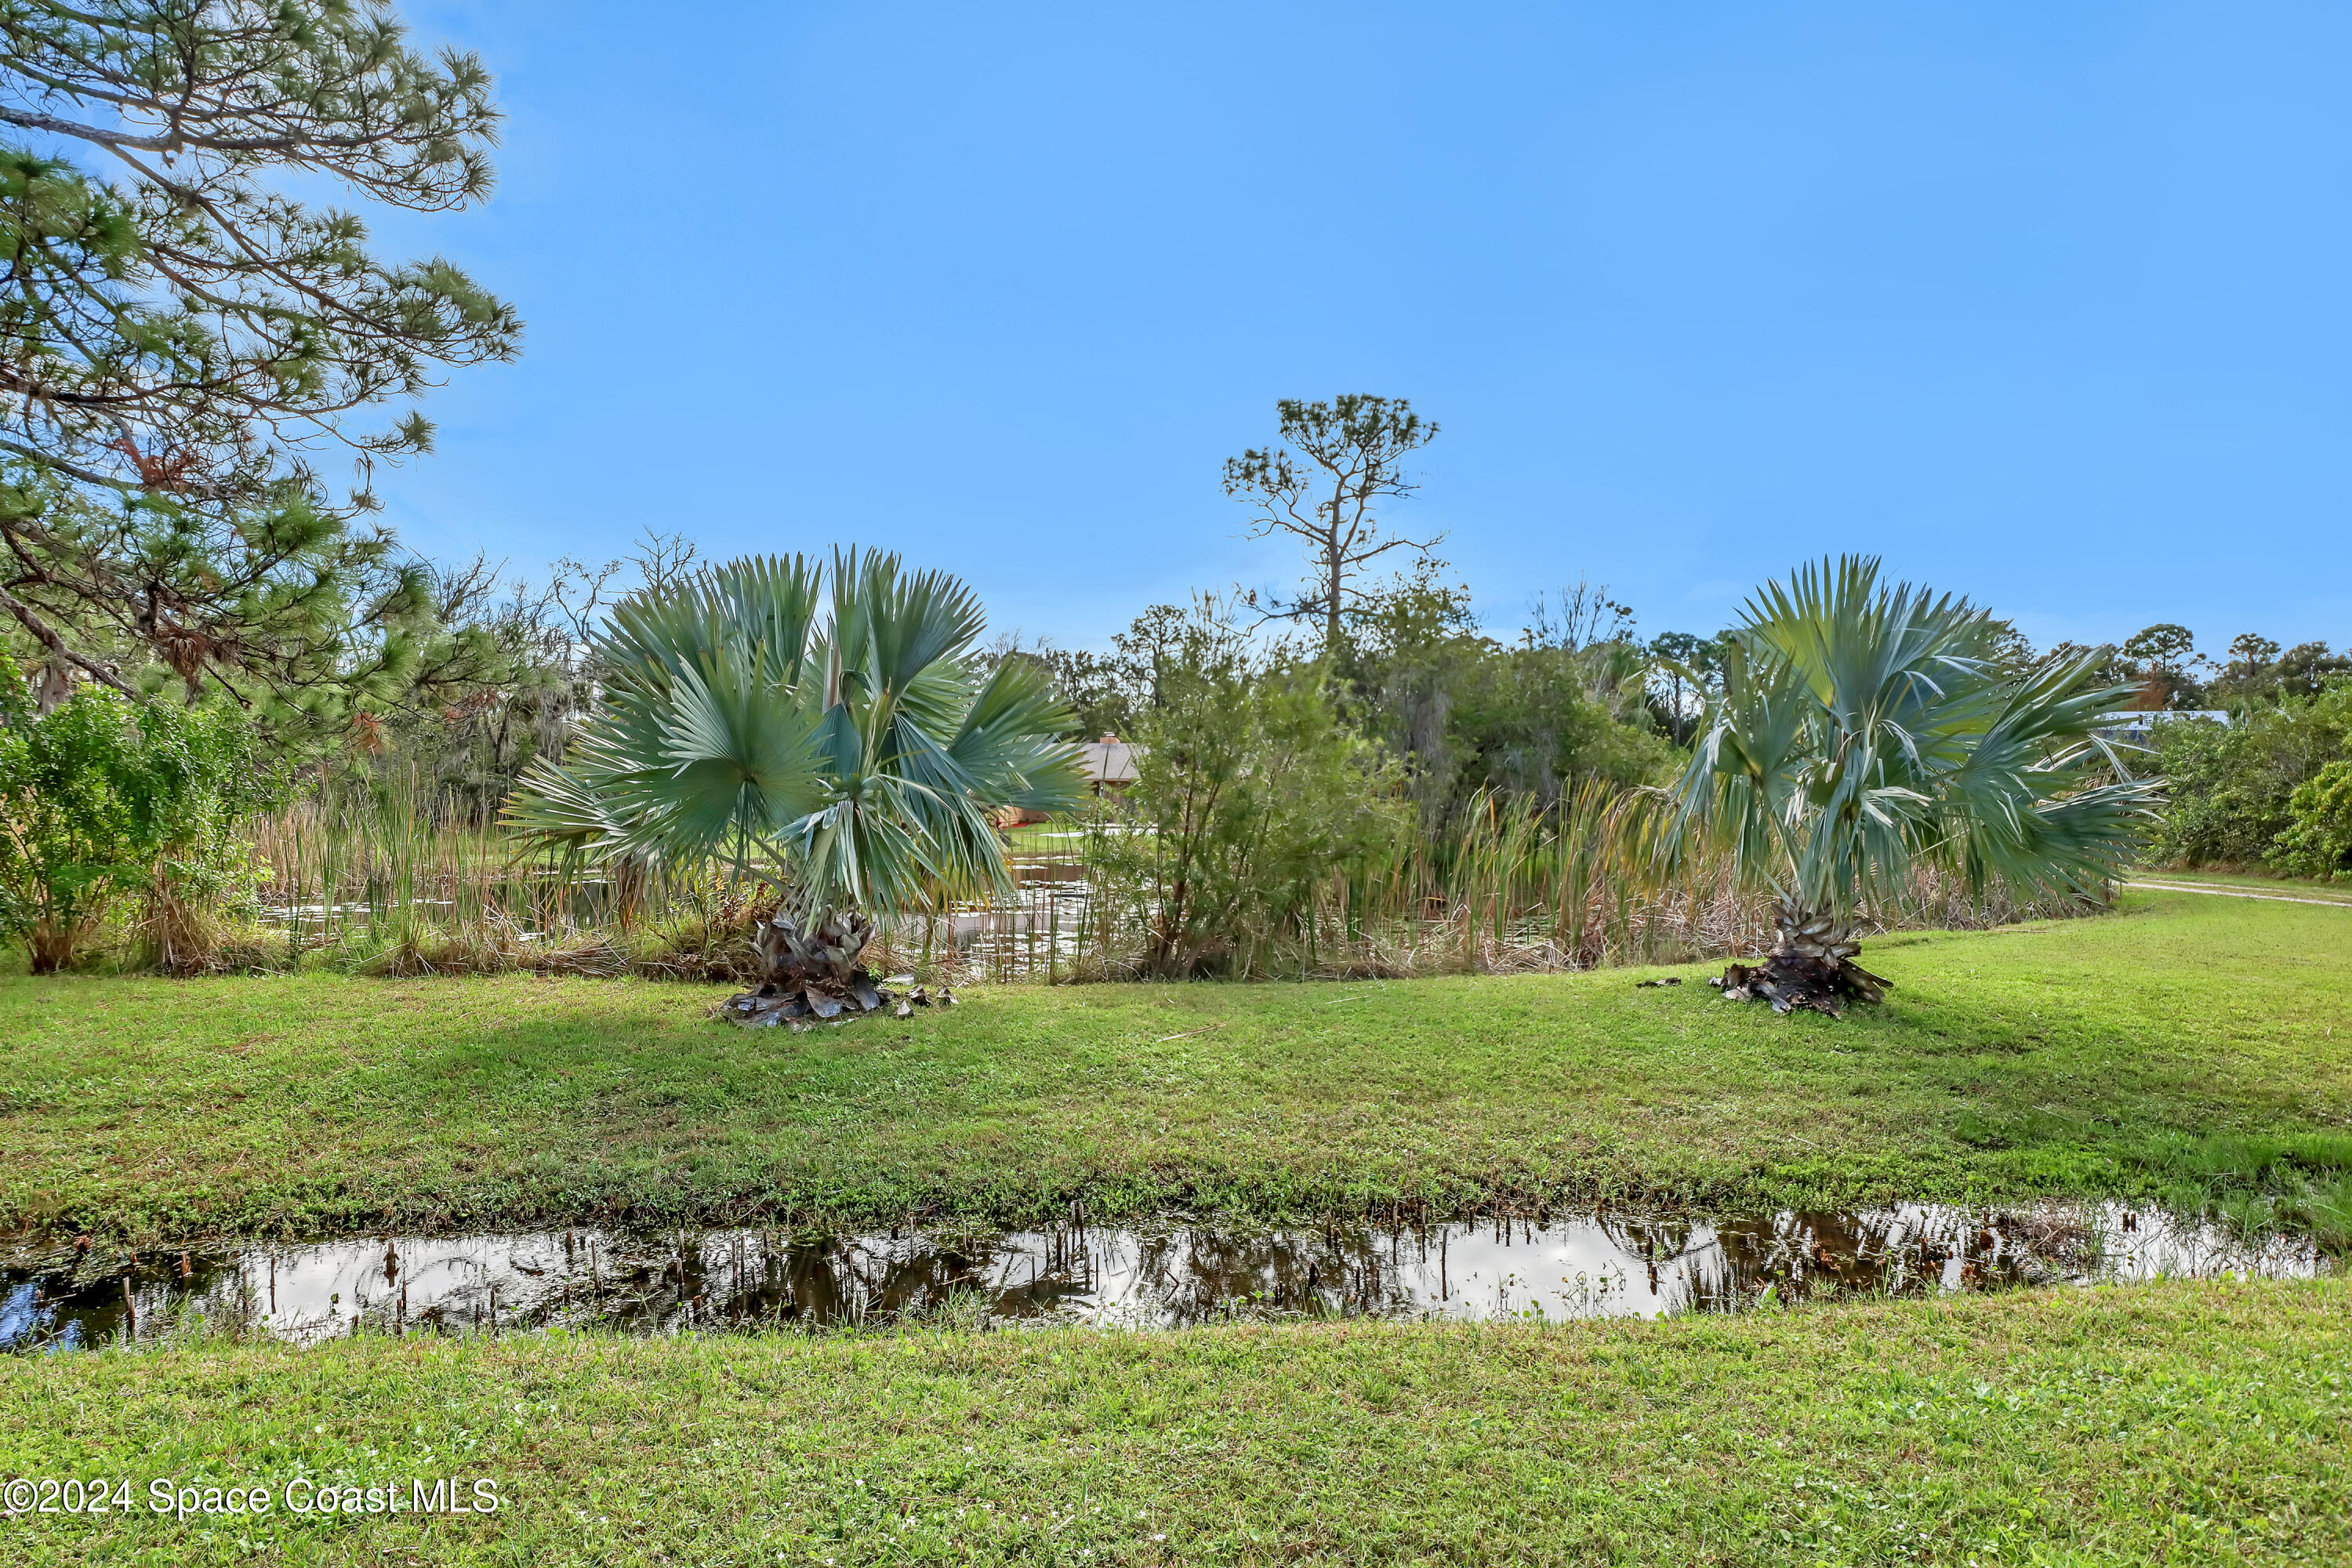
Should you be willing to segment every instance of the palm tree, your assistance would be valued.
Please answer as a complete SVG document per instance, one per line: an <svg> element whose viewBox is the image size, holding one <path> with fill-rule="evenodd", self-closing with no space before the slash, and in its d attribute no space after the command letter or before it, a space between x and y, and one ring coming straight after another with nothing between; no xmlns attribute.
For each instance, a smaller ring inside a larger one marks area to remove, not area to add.
<svg viewBox="0 0 2352 1568"><path fill-rule="evenodd" d="M1974 892L1997 883L2021 892L2085 893L2106 880L2155 811L2161 781L2133 779L2093 726L2131 689L2098 683L2096 653L2015 673L1992 659L1997 622L1965 601L1906 585L1882 587L1877 559L1844 557L1759 590L1724 649L1721 690L1675 795L1667 849L1676 858L1710 841L1731 850L1743 882L1775 894L1776 945L1760 966L1733 964L1720 982L1728 996L1836 1014L1848 998L1879 1002L1888 983L1859 967L1853 925L1863 900L1898 889L1920 862L1954 869Z"/></svg>
<svg viewBox="0 0 2352 1568"><path fill-rule="evenodd" d="M763 997L832 1016L845 1001L869 1009L881 999L856 963L879 918L936 907L939 899L1007 889L1011 881L992 813L1009 806L1050 810L1076 804L1083 793L1076 749L1057 740L1074 721L1034 661L1007 658L985 672L972 654L983 616L969 587L942 572L906 573L894 553L835 552L829 570L802 555L738 559L661 593L635 595L616 606L592 650L599 700L564 763L534 763L507 805L506 817L530 840L573 857L638 867L702 864L713 858L778 881L783 899L756 937L767 971Z"/></svg>

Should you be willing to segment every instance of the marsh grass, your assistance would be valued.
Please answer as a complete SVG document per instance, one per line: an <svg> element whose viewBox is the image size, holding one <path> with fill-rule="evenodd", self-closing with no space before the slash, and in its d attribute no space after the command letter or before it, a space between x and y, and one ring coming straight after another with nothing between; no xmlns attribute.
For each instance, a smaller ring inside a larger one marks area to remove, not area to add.
<svg viewBox="0 0 2352 1568"><path fill-rule="evenodd" d="M1740 885L1727 857L1696 857L1676 874L1661 871L1665 802L1654 794L1587 779L1551 806L1482 794L1445 834L1402 837L1384 858L1337 869L1310 889L1285 925L1233 931L1224 976L1260 979L1352 979L1570 971L1751 956L1769 946L1769 898ZM1068 979L1141 979L1149 973L1144 890L1109 879L1106 868L1134 858L1104 852L1106 837L1129 831L1115 813L1083 820L1080 862L1095 883L1061 967ZM1952 877L1926 868L1897 892L1865 905L1859 926L1865 933L1919 929L1978 930L2030 919L2063 918L2105 909L2105 900L2021 900L2000 889L1972 894ZM1006 979L1038 966L1012 963Z"/></svg>
<svg viewBox="0 0 2352 1568"><path fill-rule="evenodd" d="M365 780L320 784L256 827L254 895L236 910L154 910L126 924L98 964L190 973L324 967L381 976L524 973L744 982L757 975L751 921L773 900L771 887L719 865L617 872L526 852L499 827L478 821L471 799L390 763ZM1482 796L1447 835L1407 838L1381 861L1340 868L1306 891L1280 927L1234 931L1222 974L1234 978L1361 978L1576 970L1753 954L1769 942L1764 899L1737 888L1727 863L1700 861L1672 879L1657 873L1655 797L1588 780L1550 808ZM936 983L1125 980L1145 973L1139 889L1109 874L1101 845L1125 825L1108 813L1013 829L1008 845L1020 883L1010 897L884 922L868 967ZM1973 896L1926 873L1865 912L1864 930L1974 929L2087 908Z"/></svg>

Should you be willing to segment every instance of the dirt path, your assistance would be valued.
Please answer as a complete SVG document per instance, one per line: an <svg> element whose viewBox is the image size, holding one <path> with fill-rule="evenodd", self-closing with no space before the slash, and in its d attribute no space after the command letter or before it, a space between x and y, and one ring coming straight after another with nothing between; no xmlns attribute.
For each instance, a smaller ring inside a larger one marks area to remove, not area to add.
<svg viewBox="0 0 2352 1568"><path fill-rule="evenodd" d="M2125 882L2126 887L2149 889L2196 893L2273 901L2281 901L2352 909L2352 900L2326 900L2265 893L2206 885L2137 880Z"/></svg>

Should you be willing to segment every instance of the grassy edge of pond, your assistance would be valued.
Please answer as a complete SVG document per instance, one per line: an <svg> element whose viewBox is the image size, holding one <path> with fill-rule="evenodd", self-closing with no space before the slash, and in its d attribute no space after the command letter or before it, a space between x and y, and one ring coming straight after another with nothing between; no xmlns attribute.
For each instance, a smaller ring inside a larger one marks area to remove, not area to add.
<svg viewBox="0 0 2352 1568"><path fill-rule="evenodd" d="M281 1561L837 1563L961 1560L1083 1563L1366 1561L2090 1563L2315 1562L2352 1555L2352 1282L2339 1279L2048 1291L1628 1323L1234 1325L1168 1333L922 1328L870 1335L629 1338L596 1334L337 1342L310 1350L219 1343L28 1359L0 1381L0 1474L128 1476L140 1487L133 1517L15 1519L11 1540L27 1563L214 1560L245 1549ZM175 1521L145 1512L149 1479L283 1489L297 1474L360 1485L416 1476L494 1479L504 1505L494 1517Z"/></svg>
<svg viewBox="0 0 2352 1568"><path fill-rule="evenodd" d="M986 988L956 1011L794 1035L708 1022L714 987L529 976L370 980L327 973L198 980L85 976L0 981L0 1224L154 1238L603 1222L871 1224L921 1218L1011 1224L1066 1213L1074 1201L1103 1219L1178 1211L1280 1219L1320 1213L1461 1212L1499 1203L1619 1201L1747 1209L2108 1194L2235 1202L2243 1216L2352 1236L2352 931L2339 910L2184 894L2130 894L2116 915L1969 933L1906 933L1871 944L1874 966L1898 982L1889 1004L1835 1022L1724 1003L1698 982L1706 967L1389 982ZM1688 984L1637 990L1634 980L1673 973Z"/></svg>

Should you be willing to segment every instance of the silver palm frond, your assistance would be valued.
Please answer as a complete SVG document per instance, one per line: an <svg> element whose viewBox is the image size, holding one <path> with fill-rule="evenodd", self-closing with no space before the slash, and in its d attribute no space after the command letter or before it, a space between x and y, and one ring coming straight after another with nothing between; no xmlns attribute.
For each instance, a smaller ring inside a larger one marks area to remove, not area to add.
<svg viewBox="0 0 2352 1568"><path fill-rule="evenodd" d="M1678 784L1668 852L1678 856L1708 840L1732 849L1743 877L1803 910L1850 914L1864 896L1898 887L1922 861L1954 868L1976 889L1997 882L2024 892L2079 892L2113 875L2161 803L2161 781L2135 777L2095 731L2097 716L2131 694L2097 681L2095 656L2017 676L1990 658L1996 623L1963 600L1904 584L1883 585L1875 558L1847 557L1804 567L1786 583L1767 584L1748 604L1724 658L1723 685Z"/></svg>
<svg viewBox="0 0 2352 1568"><path fill-rule="evenodd" d="M696 864L714 857L781 876L794 904L809 916L846 909L887 915L925 906L936 898L1004 888L1010 878L990 814L1008 805L1051 811L1076 804L1084 792L1077 749L1059 740L1073 720L1034 666L1011 659L984 673L973 653L984 622L976 596L951 574L907 571L894 553L844 550L825 563L803 556L743 558L707 572L666 595L632 596L618 605L593 651L604 681L598 704L564 763L535 763L506 807L506 820L530 841L573 856Z"/></svg>

